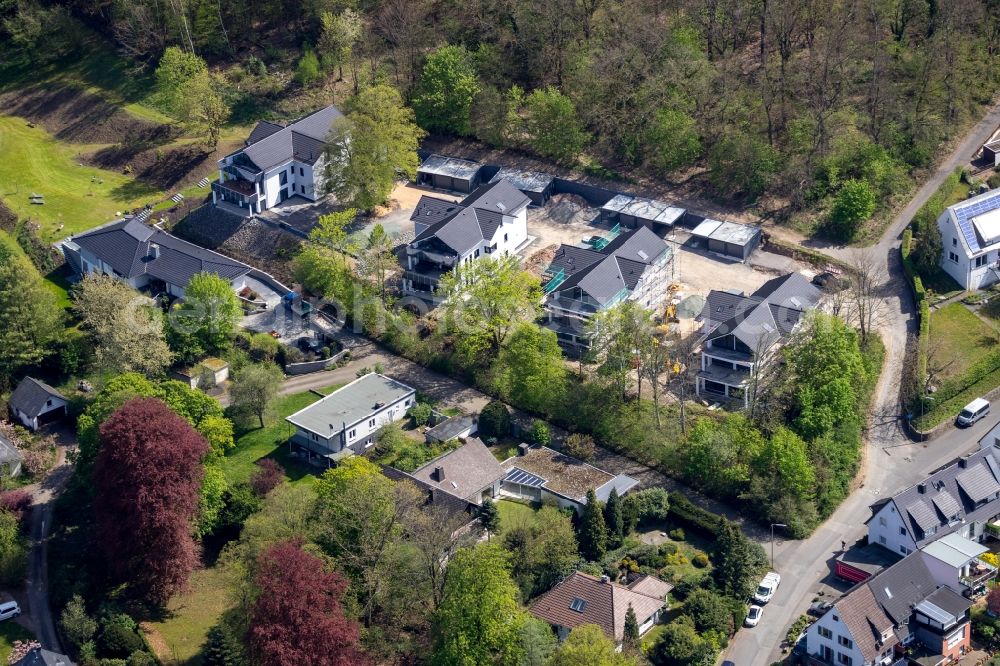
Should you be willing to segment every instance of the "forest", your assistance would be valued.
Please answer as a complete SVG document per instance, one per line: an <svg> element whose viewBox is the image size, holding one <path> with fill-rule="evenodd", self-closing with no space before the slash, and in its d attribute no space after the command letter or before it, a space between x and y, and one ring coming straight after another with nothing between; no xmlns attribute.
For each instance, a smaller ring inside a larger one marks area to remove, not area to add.
<svg viewBox="0 0 1000 666"><path fill-rule="evenodd" d="M703 194L794 222L799 230L851 239L868 237L894 201L934 159L938 148L991 99L998 85L995 60L1000 41L1000 4L992 0L836 0L697 0L558 0L542 3L525 0L335 0L222 2L218 0L77 0L55 4L16 0L0 5L4 31L21 50L47 60L71 55L83 40L80 21L104 35L141 70L152 71L169 46L206 58L236 122L267 115L290 116L329 101L339 102L376 82L398 87L422 127L437 136L473 138L496 147L527 152L607 178L654 179L699 196ZM60 25L55 37L44 25Z"/></svg>

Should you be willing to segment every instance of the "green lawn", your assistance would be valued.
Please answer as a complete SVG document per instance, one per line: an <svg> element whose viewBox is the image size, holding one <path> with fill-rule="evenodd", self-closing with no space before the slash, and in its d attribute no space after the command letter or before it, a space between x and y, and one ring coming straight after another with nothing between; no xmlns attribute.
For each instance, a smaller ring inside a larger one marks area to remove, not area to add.
<svg viewBox="0 0 1000 666"><path fill-rule="evenodd" d="M496 459L501 462L516 455L519 442L516 440L502 440L490 448L491 451Z"/></svg>
<svg viewBox="0 0 1000 666"><path fill-rule="evenodd" d="M500 529L502 533L507 527L516 525L531 520L536 510L532 505L505 499L501 499L496 502L500 519Z"/></svg>
<svg viewBox="0 0 1000 666"><path fill-rule="evenodd" d="M24 118L0 116L0 192L0 196L15 213L39 223L42 240L53 242L72 233L77 233L112 220L117 212L157 201L163 197L163 193L143 185L124 175L87 166L78 166L77 155L93 151L97 146L70 145L56 140L39 127L29 128ZM45 205L33 205L29 198L32 193L44 194Z"/></svg>
<svg viewBox="0 0 1000 666"><path fill-rule="evenodd" d="M230 483L237 483L249 480L255 469L257 460L267 457L275 458L285 469L288 476L292 482L312 483L315 479L315 469L307 466L289 455L287 441L294 430L283 418L300 410L318 400L319 396L310 391L280 397L275 406L276 418L263 429L257 428L237 434L236 445L223 461L223 469ZM326 391L332 391L342 386L338 384L325 388Z"/></svg>
<svg viewBox="0 0 1000 666"><path fill-rule="evenodd" d="M0 663L6 664L15 640L27 641L34 640L35 636L32 632L22 626L13 620L8 620L0 623Z"/></svg>
<svg viewBox="0 0 1000 666"><path fill-rule="evenodd" d="M937 365L950 364L942 374L944 378L960 375L986 351L998 343L998 337L996 331L961 303L953 303L930 313L930 347L938 356L934 360Z"/></svg>
<svg viewBox="0 0 1000 666"><path fill-rule="evenodd" d="M164 664L186 664L192 666L202 663L200 652L210 628L215 625L229 604L229 595L225 572L218 566L195 571L192 575L186 592L173 598L167 605L164 618L144 624L144 628L152 629L155 633L150 639L150 643L166 654L157 654Z"/></svg>
<svg viewBox="0 0 1000 666"><path fill-rule="evenodd" d="M43 277L43 283L56 297L58 306L63 309L68 309L71 305L69 294L70 285L63 272L58 270ZM23 250L14 238L10 236L7 232L0 230L0 244L10 248L17 253L24 256Z"/></svg>

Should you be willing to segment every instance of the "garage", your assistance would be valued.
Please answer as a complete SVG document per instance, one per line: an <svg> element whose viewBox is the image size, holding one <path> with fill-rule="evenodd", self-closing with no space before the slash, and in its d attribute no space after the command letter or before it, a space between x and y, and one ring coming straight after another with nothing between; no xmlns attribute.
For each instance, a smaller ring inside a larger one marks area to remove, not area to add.
<svg viewBox="0 0 1000 666"><path fill-rule="evenodd" d="M67 415L68 400L54 388L39 380L27 376L18 385L8 401L8 407L14 419L31 430L36 430L44 425L55 422Z"/></svg>
<svg viewBox="0 0 1000 666"><path fill-rule="evenodd" d="M601 219L603 223L612 226L619 224L624 227L633 228L640 226L647 226L656 230L656 226L671 227L685 215L685 209L673 206L665 202L622 194L618 194L601 207Z"/></svg>
<svg viewBox="0 0 1000 666"><path fill-rule="evenodd" d="M491 184L504 179L528 196L533 206L544 206L553 193L554 187L554 177L543 173L504 167L499 170L490 181Z"/></svg>
<svg viewBox="0 0 1000 666"><path fill-rule="evenodd" d="M761 240L761 230L759 226L714 220L705 218L692 232L692 236L699 240L708 251L744 262L759 245Z"/></svg>
<svg viewBox="0 0 1000 666"><path fill-rule="evenodd" d="M480 172L483 166L472 161L432 154L418 167L416 182L420 185L431 187L435 189L465 193L470 193L476 189L481 182Z"/></svg>

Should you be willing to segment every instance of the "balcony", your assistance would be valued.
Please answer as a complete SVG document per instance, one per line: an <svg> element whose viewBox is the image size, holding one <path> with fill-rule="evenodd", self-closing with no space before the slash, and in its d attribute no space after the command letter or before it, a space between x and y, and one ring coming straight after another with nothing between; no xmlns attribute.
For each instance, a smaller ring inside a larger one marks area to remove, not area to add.
<svg viewBox="0 0 1000 666"><path fill-rule="evenodd" d="M751 354L722 347L706 346L702 348L705 355L727 361L740 363L749 365L753 363L754 359L753 355Z"/></svg>
<svg viewBox="0 0 1000 666"><path fill-rule="evenodd" d="M997 569L985 562L977 560L971 563L970 570L967 575L960 576L960 582L967 587L966 596L975 595L977 590L984 590L987 583L991 581L996 577Z"/></svg>
<svg viewBox="0 0 1000 666"><path fill-rule="evenodd" d="M259 201L260 196L256 191L254 184L245 180L240 179L236 180L228 180L223 183L214 180L211 185L212 189L222 200L234 203L254 204Z"/></svg>

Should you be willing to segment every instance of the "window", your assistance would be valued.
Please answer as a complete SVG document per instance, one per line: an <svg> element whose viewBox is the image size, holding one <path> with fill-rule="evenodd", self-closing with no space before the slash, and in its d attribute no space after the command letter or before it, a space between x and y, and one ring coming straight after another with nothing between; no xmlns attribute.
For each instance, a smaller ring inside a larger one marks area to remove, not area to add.
<svg viewBox="0 0 1000 666"><path fill-rule="evenodd" d="M586 606L586 601L578 598L574 598L570 605L570 609L577 612L582 613Z"/></svg>
<svg viewBox="0 0 1000 666"><path fill-rule="evenodd" d="M844 653L838 652L837 655L837 662L846 666L852 666L852 658L848 655Z"/></svg>
<svg viewBox="0 0 1000 666"><path fill-rule="evenodd" d="M279 177L279 181L280 185L284 185L287 184L288 180L288 171L282 171Z"/></svg>
<svg viewBox="0 0 1000 666"><path fill-rule="evenodd" d="M374 427L376 423L376 419L375 418L371 418L368 423L369 427Z"/></svg>
<svg viewBox="0 0 1000 666"><path fill-rule="evenodd" d="M879 523L881 526L885 526L887 525L887 521L885 517L881 517L881 515L879 519Z"/></svg>
<svg viewBox="0 0 1000 666"><path fill-rule="evenodd" d="M404 403L404 407L408 407L412 404L411 403L410 399L406 399Z"/></svg>
<svg viewBox="0 0 1000 666"><path fill-rule="evenodd" d="M879 538L879 543L882 545L886 545L887 541L885 536L884 535L880 535Z"/></svg>
<svg viewBox="0 0 1000 666"><path fill-rule="evenodd" d="M982 255L975 258L975 267L981 267L987 264L988 255Z"/></svg>
<svg viewBox="0 0 1000 666"><path fill-rule="evenodd" d="M952 262L957 263L958 263L959 259L957 254L954 252L949 252L949 258Z"/></svg>
<svg viewBox="0 0 1000 666"><path fill-rule="evenodd" d="M957 246L957 238L954 238L953 236L952 241L953 246Z"/></svg>
<svg viewBox="0 0 1000 666"><path fill-rule="evenodd" d="M905 546L901 545L900 544L899 549L900 553L904 555L907 555L912 551Z"/></svg>
<svg viewBox="0 0 1000 666"><path fill-rule="evenodd" d="M477 248L474 253L474 257L477 258L480 256L480 250Z"/></svg>
<svg viewBox="0 0 1000 666"><path fill-rule="evenodd" d="M356 433L356 429L351 429L348 433L348 437L349 439L353 439L355 437Z"/></svg>
<svg viewBox="0 0 1000 666"><path fill-rule="evenodd" d="M838 635L838 643L842 646L849 648L853 648L853 641L845 636Z"/></svg>
<svg viewBox="0 0 1000 666"><path fill-rule="evenodd" d="M304 168L302 167L299 168L300 174L300 176L304 176Z"/></svg>
<svg viewBox="0 0 1000 666"><path fill-rule="evenodd" d="M818 632L821 637L828 639L832 639L832 632L828 628L824 627L819 627Z"/></svg>
<svg viewBox="0 0 1000 666"><path fill-rule="evenodd" d="M899 530L900 535L905 536L907 532L906 531L905 527L900 527Z"/></svg>
<svg viewBox="0 0 1000 666"><path fill-rule="evenodd" d="M506 232L504 235L504 242L507 242L508 240L508 235Z"/></svg>
<svg viewBox="0 0 1000 666"><path fill-rule="evenodd" d="M300 191L301 193L305 193L305 189L304 185L300 185Z"/></svg>
<svg viewBox="0 0 1000 666"><path fill-rule="evenodd" d="M52 400L50 399L49 398L46 402L46 407L51 407L52 405Z"/></svg>

